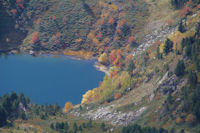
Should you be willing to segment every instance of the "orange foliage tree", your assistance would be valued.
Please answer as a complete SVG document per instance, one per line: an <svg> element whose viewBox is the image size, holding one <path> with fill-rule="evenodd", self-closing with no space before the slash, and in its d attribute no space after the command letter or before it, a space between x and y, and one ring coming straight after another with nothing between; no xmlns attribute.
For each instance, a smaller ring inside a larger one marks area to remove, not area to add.
<svg viewBox="0 0 200 133"><path fill-rule="evenodd" d="M38 36L38 32L34 32L32 35L32 38L30 42L32 44L36 43L39 39Z"/></svg>
<svg viewBox="0 0 200 133"><path fill-rule="evenodd" d="M183 9L179 12L179 16L183 17L188 15L192 13L192 9L187 6L185 6L184 9Z"/></svg>
<svg viewBox="0 0 200 133"><path fill-rule="evenodd" d="M112 78L116 76L118 72L117 71L113 71L112 73L111 71L109 77Z"/></svg>
<svg viewBox="0 0 200 133"><path fill-rule="evenodd" d="M66 102L64 109L64 112L66 112L70 111L73 107L72 103L70 102Z"/></svg>
<svg viewBox="0 0 200 133"><path fill-rule="evenodd" d="M16 14L17 12L17 10L16 9L12 9L11 12L12 14Z"/></svg>
<svg viewBox="0 0 200 133"><path fill-rule="evenodd" d="M111 63L119 67L123 66L122 65L121 59L122 57L122 52L119 48L118 50L112 50L110 54L109 55L109 59Z"/></svg>
<svg viewBox="0 0 200 133"><path fill-rule="evenodd" d="M122 25L123 25L127 22L125 21L127 20L123 19L120 21L119 22L117 26L116 33L120 34L119 33L122 31L120 29Z"/></svg>
<svg viewBox="0 0 200 133"><path fill-rule="evenodd" d="M200 4L196 7L199 9L200 9Z"/></svg>
<svg viewBox="0 0 200 133"><path fill-rule="evenodd" d="M100 32L97 34L97 38L102 38L102 33Z"/></svg>
<svg viewBox="0 0 200 133"><path fill-rule="evenodd" d="M113 17L111 16L108 21L108 24L114 24L114 20L115 21Z"/></svg>
<svg viewBox="0 0 200 133"><path fill-rule="evenodd" d="M128 43L131 44L135 41L135 40L134 36L130 36L128 40Z"/></svg>
<svg viewBox="0 0 200 133"><path fill-rule="evenodd" d="M41 20L41 18L40 18L38 19L37 19L35 23L38 24L40 24Z"/></svg>
<svg viewBox="0 0 200 133"><path fill-rule="evenodd" d="M121 93L116 93L114 97L115 100L121 98L122 94L121 96Z"/></svg>

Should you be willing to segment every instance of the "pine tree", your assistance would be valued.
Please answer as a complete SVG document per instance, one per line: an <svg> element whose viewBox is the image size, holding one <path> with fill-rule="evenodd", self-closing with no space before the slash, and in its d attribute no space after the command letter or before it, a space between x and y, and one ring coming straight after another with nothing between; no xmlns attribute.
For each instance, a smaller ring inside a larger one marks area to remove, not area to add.
<svg viewBox="0 0 200 133"><path fill-rule="evenodd" d="M165 42L164 49L163 50L166 55L170 52L171 52L173 47L173 43L168 37L167 40Z"/></svg>
<svg viewBox="0 0 200 133"><path fill-rule="evenodd" d="M1 115L0 120L0 127L4 126L5 125L7 120L7 116L4 108L0 106L0 117Z"/></svg>
<svg viewBox="0 0 200 133"><path fill-rule="evenodd" d="M191 71L189 73L188 80L191 85L196 85L197 83L197 77L196 73L195 73Z"/></svg>
<svg viewBox="0 0 200 133"><path fill-rule="evenodd" d="M105 123L102 123L101 126L102 131L105 131Z"/></svg>
<svg viewBox="0 0 200 133"><path fill-rule="evenodd" d="M51 122L50 127L53 131L54 129L54 124L52 123Z"/></svg>
<svg viewBox="0 0 200 133"><path fill-rule="evenodd" d="M78 129L80 131L82 131L82 126L80 125Z"/></svg>
<svg viewBox="0 0 200 133"><path fill-rule="evenodd" d="M74 133L76 133L78 129L78 127L76 123L77 122L74 122L73 127Z"/></svg>
<svg viewBox="0 0 200 133"><path fill-rule="evenodd" d="M180 31L181 33L185 32L185 31L182 20L181 20L180 24L179 22L178 31Z"/></svg>
<svg viewBox="0 0 200 133"><path fill-rule="evenodd" d="M68 122L65 122L64 127L65 131L68 131L69 127Z"/></svg>
<svg viewBox="0 0 200 133"><path fill-rule="evenodd" d="M177 65L175 69L175 72L176 76L180 77L184 75L185 70L185 66L183 61L181 60L179 60Z"/></svg>

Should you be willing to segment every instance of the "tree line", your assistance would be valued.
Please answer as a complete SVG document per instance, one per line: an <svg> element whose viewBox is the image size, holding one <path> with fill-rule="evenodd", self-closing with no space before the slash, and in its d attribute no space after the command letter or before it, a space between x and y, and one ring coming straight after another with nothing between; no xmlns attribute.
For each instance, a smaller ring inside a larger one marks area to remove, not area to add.
<svg viewBox="0 0 200 133"><path fill-rule="evenodd" d="M26 119L26 113L25 111L27 107L28 109L28 105L30 102L29 98L25 97L23 93L22 93L19 95L15 94L17 93L12 92L11 94L6 94L2 97L0 97L0 127L4 126L8 124L8 120L12 122L14 120L18 118Z"/></svg>

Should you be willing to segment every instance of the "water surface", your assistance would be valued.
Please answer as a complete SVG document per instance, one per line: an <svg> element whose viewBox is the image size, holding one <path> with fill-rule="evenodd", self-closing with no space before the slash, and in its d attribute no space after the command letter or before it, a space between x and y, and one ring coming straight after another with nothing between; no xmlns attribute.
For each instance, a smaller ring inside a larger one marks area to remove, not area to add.
<svg viewBox="0 0 200 133"><path fill-rule="evenodd" d="M0 94L1 96L12 91L19 93L22 92L27 96L29 96L32 101L39 104L53 104L57 103L62 106L63 106L66 101L70 101L74 104L77 104L81 102L82 95L88 90L94 88L98 86L100 81L102 81L105 74L102 72L96 70L94 66L94 61L77 60L64 56L57 58L50 56L45 55L37 57L33 57L29 55L10 55L6 58L4 57L0 57Z"/></svg>

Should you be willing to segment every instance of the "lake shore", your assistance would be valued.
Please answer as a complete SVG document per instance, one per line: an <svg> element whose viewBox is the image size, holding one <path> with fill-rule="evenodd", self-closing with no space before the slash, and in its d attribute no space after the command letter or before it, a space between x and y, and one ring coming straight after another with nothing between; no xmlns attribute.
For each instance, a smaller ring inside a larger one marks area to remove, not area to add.
<svg viewBox="0 0 200 133"><path fill-rule="evenodd" d="M68 50L64 50L64 52L58 51L48 51L46 52L42 51L36 52L31 50L29 51L23 51L23 52L21 51L13 50L8 53L10 54L28 54L36 57L42 55L50 55L57 58L58 57L59 59L59 56L65 56L72 59L77 60L93 60L95 61L94 66L97 70L103 72L107 75L109 75L109 66L107 66L99 64L96 57L92 56L92 53L88 52L85 53L85 51L79 51L73 52Z"/></svg>
<svg viewBox="0 0 200 133"><path fill-rule="evenodd" d="M105 73L107 75L109 75L109 67L107 66L102 65L97 62L95 62L94 67L98 70Z"/></svg>

